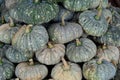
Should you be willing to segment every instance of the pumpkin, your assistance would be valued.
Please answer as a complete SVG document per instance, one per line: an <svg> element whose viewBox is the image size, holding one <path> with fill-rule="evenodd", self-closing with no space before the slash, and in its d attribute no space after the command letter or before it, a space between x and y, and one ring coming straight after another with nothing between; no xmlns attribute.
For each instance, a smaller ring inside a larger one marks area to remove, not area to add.
<svg viewBox="0 0 120 80"><path fill-rule="evenodd" d="M14 24L11 18L8 19L10 19L10 23L7 23L0 26L0 41L6 43L10 44L12 40L13 37L18 30L19 28L15 26L14 25Z"/></svg>
<svg viewBox="0 0 120 80"><path fill-rule="evenodd" d="M100 57L98 58L103 57L106 59L107 59L107 61L111 62L116 66L118 64L119 56L119 49L117 47L113 46L108 46L104 45L103 47L98 49L97 52L97 57Z"/></svg>
<svg viewBox="0 0 120 80"><path fill-rule="evenodd" d="M77 64L69 62L65 62L67 61L63 58L62 59L62 63L60 63L56 65L55 66L52 70L51 75L51 77L55 80L82 80L82 76L81 69Z"/></svg>
<svg viewBox="0 0 120 80"><path fill-rule="evenodd" d="M14 67L13 63L12 63L6 59L4 58L0 58L0 80L7 80L11 79L14 73Z"/></svg>
<svg viewBox="0 0 120 80"><path fill-rule="evenodd" d="M17 0L5 0L5 6L7 9L11 9L14 5L15 7L15 4L19 1Z"/></svg>
<svg viewBox="0 0 120 80"><path fill-rule="evenodd" d="M102 36L97 38L97 41L100 43L113 46L120 46L120 28L112 25L110 25L108 31L103 35Z"/></svg>
<svg viewBox="0 0 120 80"><path fill-rule="evenodd" d="M87 38L79 38L81 39L76 39L76 41L74 42L68 43L66 50L66 54L69 60L75 62L84 62L88 61L93 58L96 54L97 49L95 43L91 40Z"/></svg>
<svg viewBox="0 0 120 80"><path fill-rule="evenodd" d="M53 65L59 62L60 62L62 56L63 58L65 54L65 46L62 44L53 44L49 42L48 43L48 47L47 47L44 49L36 52L36 57L38 61L47 65Z"/></svg>
<svg viewBox="0 0 120 80"><path fill-rule="evenodd" d="M112 14L110 10L108 9L103 9L103 14L106 20L108 19L106 18L111 18L112 20Z"/></svg>
<svg viewBox="0 0 120 80"><path fill-rule="evenodd" d="M98 59L100 60L96 59L92 59L94 60L91 60L87 62L83 65L83 77L84 75L85 79L90 80L108 80L112 79L115 75L116 71L116 68L111 64L113 63L107 62L109 61Z"/></svg>
<svg viewBox="0 0 120 80"><path fill-rule="evenodd" d="M51 40L56 43L66 43L71 41L75 39L80 37L81 36L83 32L82 28L79 24L72 22L66 22L65 23L64 18L67 14L66 12L62 17L62 23L59 22L59 23L50 24L52 25L48 28L48 32L50 39Z"/></svg>
<svg viewBox="0 0 120 80"><path fill-rule="evenodd" d="M59 8L59 12L55 18L54 17L53 21L57 22L62 20L62 15L64 15L67 11L67 14L64 18L65 21L71 20L74 14L74 12L72 12L61 6Z"/></svg>
<svg viewBox="0 0 120 80"><path fill-rule="evenodd" d="M24 22L30 24L40 24L48 22L54 18L55 18L59 11L58 5L53 3L49 3L43 0L42 1L40 0L21 0L21 1L17 3L17 5L13 8L9 10L9 15L14 19L18 21Z"/></svg>
<svg viewBox="0 0 120 80"><path fill-rule="evenodd" d="M79 16L79 22L83 28L86 33L93 36L101 36L106 33L106 32L108 29L108 24L105 18L102 13L101 4L100 5L98 8L98 12L96 11L89 10L82 12Z"/></svg>
<svg viewBox="0 0 120 80"><path fill-rule="evenodd" d="M15 75L21 80L41 80L47 76L48 72L47 67L38 63L34 63L32 59L30 59L29 62L25 62L19 63L16 67L15 71Z"/></svg>
<svg viewBox="0 0 120 80"><path fill-rule="evenodd" d="M19 50L12 46L10 46L7 50L5 54L6 55L6 59L7 57L11 62L15 63L19 63L24 61L28 61L29 59L33 57L33 53L31 52L26 52Z"/></svg>
<svg viewBox="0 0 120 80"><path fill-rule="evenodd" d="M108 0L64 0L63 4L65 8L66 8L72 11L82 11L86 10L90 8L95 8L99 5L100 1L101 1L103 9L104 7L105 9L108 5Z"/></svg>
<svg viewBox="0 0 120 80"><path fill-rule="evenodd" d="M25 51L29 51L33 52L43 48L46 44L48 41L48 34L45 28L41 25L37 25L33 26L34 25L25 25L23 26L22 26L19 30L14 36L12 40L12 45L18 49Z"/></svg>

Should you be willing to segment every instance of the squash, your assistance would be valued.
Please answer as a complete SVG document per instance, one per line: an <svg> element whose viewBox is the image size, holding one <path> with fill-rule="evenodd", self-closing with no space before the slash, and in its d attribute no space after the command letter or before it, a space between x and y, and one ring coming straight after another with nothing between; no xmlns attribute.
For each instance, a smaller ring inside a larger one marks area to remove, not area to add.
<svg viewBox="0 0 120 80"><path fill-rule="evenodd" d="M79 17L79 22L83 28L86 33L93 36L101 36L106 33L106 32L108 29L108 24L105 18L102 13L101 3L98 8L98 13L97 11L89 10L82 12Z"/></svg>
<svg viewBox="0 0 120 80"><path fill-rule="evenodd" d="M113 46L120 46L120 28L112 25L110 25L108 31L103 35L102 36L97 38L97 41L100 43Z"/></svg>
<svg viewBox="0 0 120 80"><path fill-rule="evenodd" d="M0 27L0 41L6 43L10 44L12 40L12 38L18 30L19 28L15 26L14 25L14 24L11 18L9 17L10 22L2 25Z"/></svg>
<svg viewBox="0 0 120 80"><path fill-rule="evenodd" d="M94 59L89 61L85 63L84 62L83 69L83 76L84 76L86 80L108 80L112 79L115 75L116 71L116 68L112 65L113 64L105 60L98 59Z"/></svg>
<svg viewBox="0 0 120 80"><path fill-rule="evenodd" d="M68 43L66 50L66 55L70 61L77 62L84 62L88 61L93 58L96 54L97 48L94 42L91 40L87 38L79 38L81 39L76 39L76 41L74 42Z"/></svg>
<svg viewBox="0 0 120 80"><path fill-rule="evenodd" d="M46 44L48 41L48 34L45 28L41 25L34 25L36 26L30 25L23 25L19 30L14 36L12 40L12 45L18 49L22 50L23 51L29 51L33 52L39 50L39 49L43 49L43 48Z"/></svg>
<svg viewBox="0 0 120 80"><path fill-rule="evenodd" d="M82 80L82 76L81 69L77 64L69 62L65 62L67 61L63 58L62 59L62 63L56 64L54 68L52 69L51 76L54 80Z"/></svg>
<svg viewBox="0 0 120 80"><path fill-rule="evenodd" d="M103 14L106 20L107 20L107 18L113 19L112 18L112 12L108 9L103 9Z"/></svg>
<svg viewBox="0 0 120 80"><path fill-rule="evenodd" d="M6 58L8 58L11 62L15 63L19 63L22 62L27 61L31 58L33 57L33 53L31 52L26 52L19 50L12 46L10 46L6 51L5 56L6 54Z"/></svg>
<svg viewBox="0 0 120 80"><path fill-rule="evenodd" d="M42 0L21 0L21 1L17 3L17 5L13 8L9 10L9 15L14 19L18 21L19 21L30 24L40 24L48 22L54 18L55 18L59 11L58 5L53 3L48 3L48 2L44 0L40 1Z"/></svg>
<svg viewBox="0 0 120 80"><path fill-rule="evenodd" d="M53 65L58 63L59 61L60 63L61 57L64 57L65 53L65 46L62 44L53 44L50 42L48 42L48 47L45 48L45 49L37 51L36 53L36 57L38 61L44 64L49 65Z"/></svg>
<svg viewBox="0 0 120 80"><path fill-rule="evenodd" d="M119 49L117 47L113 46L108 46L104 45L102 48L98 48L97 53L97 57L99 58L104 57L107 61L111 62L116 66L118 64L119 56Z"/></svg>
<svg viewBox="0 0 120 80"><path fill-rule="evenodd" d="M16 5L16 3L20 0L5 0L5 6L7 9L11 9L12 7Z"/></svg>
<svg viewBox="0 0 120 80"><path fill-rule="evenodd" d="M60 22L62 20L62 16L67 12L67 14L64 18L65 21L71 20L74 14L74 12L72 12L61 6L59 6L59 12L55 18L54 17L53 21L58 22Z"/></svg>
<svg viewBox="0 0 120 80"><path fill-rule="evenodd" d="M48 70L46 66L44 65L42 65L38 63L34 63L32 59L30 59L29 62L25 62L19 63L16 67L15 71L15 75L21 80L41 80L47 76L48 72Z"/></svg>
<svg viewBox="0 0 120 80"><path fill-rule="evenodd" d="M8 59L2 58L0 56L0 80L7 80L11 79L14 73L14 68L15 70L14 64L7 60Z"/></svg>
<svg viewBox="0 0 120 80"><path fill-rule="evenodd" d="M56 23L52 24L51 25L48 29L48 32L50 39L51 40L56 43L67 43L75 39L80 37L81 36L83 32L82 28L79 24L72 22L66 22L65 23L64 18L67 14L67 11L62 17L62 23L58 22L60 23Z"/></svg>

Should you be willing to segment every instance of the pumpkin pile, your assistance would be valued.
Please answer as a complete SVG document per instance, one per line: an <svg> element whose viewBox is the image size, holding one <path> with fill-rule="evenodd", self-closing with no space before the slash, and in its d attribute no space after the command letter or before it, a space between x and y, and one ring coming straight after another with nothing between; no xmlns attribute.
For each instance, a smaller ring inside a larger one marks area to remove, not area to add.
<svg viewBox="0 0 120 80"><path fill-rule="evenodd" d="M107 0L0 0L0 80L109 80L113 79L115 80L115 76L118 69L118 64L120 64L119 60L120 50L117 48L120 48L120 9L112 6Z"/></svg>

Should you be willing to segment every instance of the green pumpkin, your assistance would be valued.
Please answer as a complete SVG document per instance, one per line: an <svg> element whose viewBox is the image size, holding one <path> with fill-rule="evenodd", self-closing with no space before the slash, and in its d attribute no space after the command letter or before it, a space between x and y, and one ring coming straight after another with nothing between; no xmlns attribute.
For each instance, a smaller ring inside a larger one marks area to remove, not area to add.
<svg viewBox="0 0 120 80"><path fill-rule="evenodd" d="M18 21L24 22L30 24L40 24L48 22L54 18L55 18L59 11L58 5L53 3L49 3L43 0L42 1L40 0L21 0L15 7L9 10L9 15L14 19Z"/></svg>
<svg viewBox="0 0 120 80"><path fill-rule="evenodd" d="M112 19L112 12L108 9L103 9L103 14L106 20L109 18Z"/></svg>
<svg viewBox="0 0 120 80"><path fill-rule="evenodd" d="M67 46L66 51L66 55L70 61L77 62L84 62L88 61L93 58L96 54L97 49L95 43L91 40L87 38L79 38L81 39L76 39L76 41L74 42L69 43Z"/></svg>
<svg viewBox="0 0 120 80"><path fill-rule="evenodd" d="M19 50L14 47L10 46L7 50L5 54L6 55L6 59L7 58L12 62L14 63L18 63L22 62L27 61L31 58L33 57L33 53L31 52L26 52Z"/></svg>
<svg viewBox="0 0 120 80"><path fill-rule="evenodd" d="M24 27L23 25L15 35L12 40L12 45L18 49L22 50L23 51L29 51L33 52L39 50L39 49L43 49L43 48L46 44L48 41L48 34L45 28L41 25L34 25L36 26L30 25L24 25Z"/></svg>
<svg viewBox="0 0 120 80"><path fill-rule="evenodd" d="M96 36L101 36L106 33L106 32L108 29L108 24L104 16L103 17L103 13L102 15L100 10L100 14L98 10L98 12L94 11L90 10L92 11L89 10L87 11L85 11L80 14L79 18L79 22L83 28L85 32L89 35Z"/></svg>
<svg viewBox="0 0 120 80"><path fill-rule="evenodd" d="M36 57L38 61L44 64L49 65L53 65L58 63L59 61L60 63L61 57L64 57L65 53L65 46L62 44L53 44L50 42L48 42L48 46L42 50L38 50L36 53Z"/></svg>
<svg viewBox="0 0 120 80"><path fill-rule="evenodd" d="M116 68L112 65L113 64L105 60L103 60L99 63L98 64L99 60L98 59L94 59L92 60L91 60L87 62L83 65L83 76L84 76L86 80L108 80L112 79L115 75L116 71Z"/></svg>
<svg viewBox="0 0 120 80"><path fill-rule="evenodd" d="M120 46L120 27L118 27L110 25L109 29L108 30L105 34L100 37L97 38L97 41L100 43L109 45L114 46Z"/></svg>
<svg viewBox="0 0 120 80"><path fill-rule="evenodd" d="M11 42L13 37L18 30L19 28L15 26L14 25L14 24L11 18L9 18L10 22L11 23L2 24L0 27L0 40L1 42L10 44Z"/></svg>
<svg viewBox="0 0 120 80"><path fill-rule="evenodd" d="M6 59L4 58L0 58L0 80L7 80L11 79L14 73L14 71L15 67L14 67L13 63L12 63Z"/></svg>
<svg viewBox="0 0 120 80"><path fill-rule="evenodd" d="M38 63L37 62L33 62L32 58L31 60L30 58L29 62L24 62L20 63L16 66L15 73L16 77L17 77L21 80L43 80L47 75L48 74L48 70L46 66Z"/></svg>

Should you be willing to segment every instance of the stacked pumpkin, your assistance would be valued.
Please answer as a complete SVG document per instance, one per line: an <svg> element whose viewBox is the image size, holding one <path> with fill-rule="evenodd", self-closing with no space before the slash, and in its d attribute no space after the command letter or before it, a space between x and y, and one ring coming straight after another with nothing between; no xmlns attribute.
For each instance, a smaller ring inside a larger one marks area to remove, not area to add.
<svg viewBox="0 0 120 80"><path fill-rule="evenodd" d="M12 80L84 80L82 79L91 80L108 80L113 79L116 73L119 57L119 49L116 47L120 47L120 25L119 27L120 22L116 19L120 19L120 14L111 6L109 6L108 0L0 0L0 4L2 4L1 9L0 40L0 80L7 80L5 79Z"/></svg>

